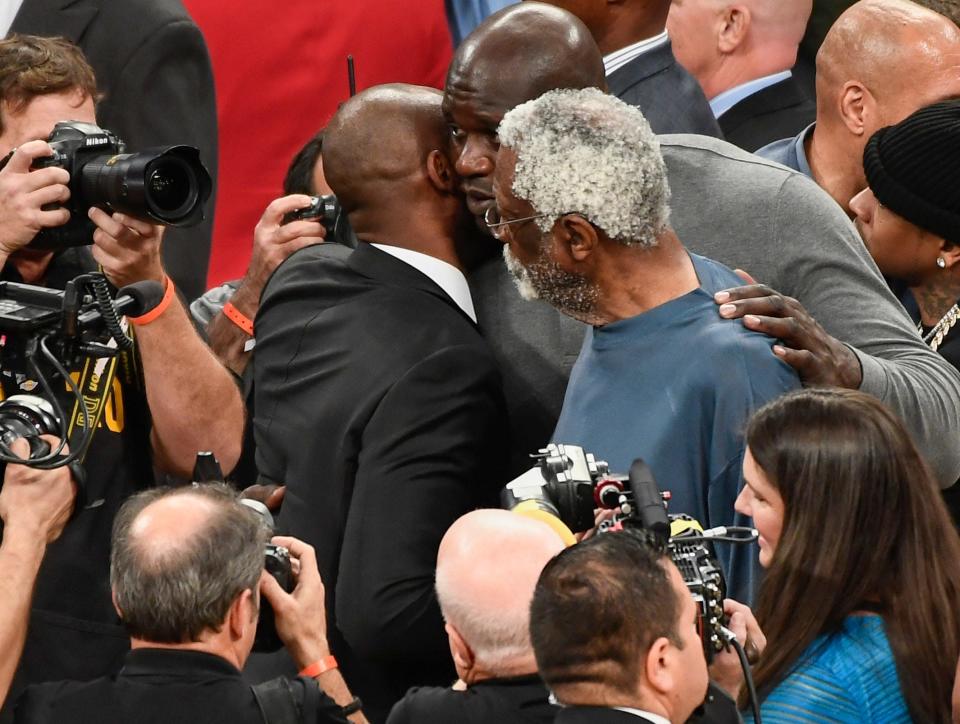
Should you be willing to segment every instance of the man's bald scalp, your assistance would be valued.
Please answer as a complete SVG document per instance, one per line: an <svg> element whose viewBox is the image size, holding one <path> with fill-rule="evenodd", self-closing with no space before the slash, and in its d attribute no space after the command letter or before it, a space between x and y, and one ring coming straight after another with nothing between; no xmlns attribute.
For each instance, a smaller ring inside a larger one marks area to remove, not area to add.
<svg viewBox="0 0 960 724"><path fill-rule="evenodd" d="M322 153L325 178L347 212L360 207L377 198L383 198L381 184L397 185L396 194L410 183L396 184L424 174L427 156L435 149L445 150L447 143L446 129L441 110L442 95L437 89L405 84L391 84L373 87L360 93L343 104L326 128Z"/></svg>
<svg viewBox="0 0 960 724"><path fill-rule="evenodd" d="M508 7L493 14L477 27L459 46L451 63L447 81L449 87L453 81L469 78L472 86L485 87L491 82L498 83L511 82L524 84L526 91L522 100L531 100L548 91L562 88L577 89L596 87L606 91L605 73L601 54L588 28L575 16L567 11L540 2L523 2Z"/></svg>
<svg viewBox="0 0 960 724"><path fill-rule="evenodd" d="M960 35L956 25L940 14L907 0L861 0L843 13L827 34L816 58L818 95L834 91L844 82L855 79L867 85L875 95L882 95L884 89L891 93L899 93L904 83L915 83L914 70L923 67L928 73L942 64L943 49L952 45L956 48Z"/></svg>

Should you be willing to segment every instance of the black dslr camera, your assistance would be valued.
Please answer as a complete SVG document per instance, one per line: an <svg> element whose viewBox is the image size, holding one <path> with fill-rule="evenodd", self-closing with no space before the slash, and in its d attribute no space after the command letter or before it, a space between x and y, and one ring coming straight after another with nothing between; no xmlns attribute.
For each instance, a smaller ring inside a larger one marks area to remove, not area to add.
<svg viewBox="0 0 960 724"><path fill-rule="evenodd" d="M698 628L707 662L724 649L729 640L729 634L724 627L723 602L726 590L723 575L710 547L710 540L749 544L758 537L754 529L730 527L705 531L696 520L686 515L668 515L666 502L670 496L660 492L649 466L641 459L634 460L628 476L610 474L606 463L575 445L552 444L531 457L539 464L507 485L502 493L502 501L505 508L519 511L533 509L558 517L572 532L582 532L594 527L594 510L599 508L617 511L614 518L598 526L601 533L630 528L646 531L656 545L666 550L679 570L698 607Z"/></svg>
<svg viewBox="0 0 960 724"><path fill-rule="evenodd" d="M309 206L292 211L284 215L281 223L285 224L298 220L318 220L323 226L326 233L325 240L329 242L336 242L352 248L357 247L357 240L346 214L340 205L336 196L329 195L311 197L311 202Z"/></svg>
<svg viewBox="0 0 960 724"><path fill-rule="evenodd" d="M285 547L268 542L265 547L265 570L277 580L283 590L289 593L294 590L295 585L289 552ZM272 652L281 648L283 643L277 634L273 609L270 603L265 597L261 597L258 624L252 650L259 652ZM258 514L272 534L276 531L272 515L265 505L257 501L244 498L240 502Z"/></svg>
<svg viewBox="0 0 960 724"><path fill-rule="evenodd" d="M125 153L125 145L116 134L89 123L68 121L57 123L48 140L54 151L54 155L35 160L33 168L62 167L70 173L70 198L66 205L72 216L66 225L41 230L29 245L34 248L53 249L91 244L94 227L86 215L88 209L95 206L110 211L118 211L146 221L173 226L192 226L203 220L203 206L210 196L212 185L210 176L200 160L198 149L189 146L173 145L146 149L137 153ZM1 169L9 160L11 153L0 162Z"/></svg>

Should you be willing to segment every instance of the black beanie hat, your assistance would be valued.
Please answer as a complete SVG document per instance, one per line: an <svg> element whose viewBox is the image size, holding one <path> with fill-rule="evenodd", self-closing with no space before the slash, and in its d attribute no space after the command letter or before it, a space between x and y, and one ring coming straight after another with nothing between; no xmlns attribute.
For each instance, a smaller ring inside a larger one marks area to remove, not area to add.
<svg viewBox="0 0 960 724"><path fill-rule="evenodd" d="M951 100L930 105L916 112L898 124L880 129L869 139L864 152L864 168L867 181L876 198L885 206L911 223L956 244L960 244L960 100Z"/></svg>

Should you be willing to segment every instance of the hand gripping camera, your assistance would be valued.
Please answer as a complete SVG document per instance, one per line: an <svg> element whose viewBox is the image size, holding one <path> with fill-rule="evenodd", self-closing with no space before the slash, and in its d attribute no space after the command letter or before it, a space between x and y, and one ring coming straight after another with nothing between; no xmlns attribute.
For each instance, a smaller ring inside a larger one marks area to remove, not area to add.
<svg viewBox="0 0 960 724"><path fill-rule="evenodd" d="M751 528L727 527L704 531L699 522L687 515L667 515L668 493L661 493L650 469L642 459L634 460L628 476L609 474L608 464L577 446L552 444L532 457L538 465L507 485L502 493L502 502L505 508L544 520L570 543L574 541L572 533L586 531L594 526L594 509L615 510L615 516L598 527L600 534L630 527L647 531L657 543L668 551L696 602L698 610L698 628L707 662L724 649L729 640L729 634L724 627L723 602L726 590L723 575L710 547L711 540L746 544L757 539L757 532Z"/></svg>
<svg viewBox="0 0 960 724"><path fill-rule="evenodd" d="M212 190L211 177L201 162L196 148L184 145L173 145L146 149L137 153L125 153L125 145L116 134L89 123L68 121L57 123L48 140L55 154L35 160L33 168L62 167L70 173L70 198L66 205L72 216L66 225L41 230L29 245L34 248L53 249L91 244L94 226L85 213L94 206L110 211L118 211L146 221L173 226L192 226L203 220L203 207ZM2 169L9 160L12 152L0 164Z"/></svg>
<svg viewBox="0 0 960 724"><path fill-rule="evenodd" d="M352 248L356 248L358 241L346 214L343 210L336 196L330 195L312 196L310 205L290 212L284 215L281 223L285 224L298 220L316 220L322 224L326 233L325 238L326 242L335 242Z"/></svg>

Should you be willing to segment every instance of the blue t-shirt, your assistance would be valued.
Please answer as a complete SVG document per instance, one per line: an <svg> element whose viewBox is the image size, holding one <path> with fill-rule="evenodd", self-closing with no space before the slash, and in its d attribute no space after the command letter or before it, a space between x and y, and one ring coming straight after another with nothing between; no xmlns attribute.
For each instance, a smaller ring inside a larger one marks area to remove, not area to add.
<svg viewBox="0 0 960 724"><path fill-rule="evenodd" d="M641 457L649 464L661 490L671 491L670 512L690 514L706 527L749 524L749 519L734 513L734 503L742 483L743 432L750 415L761 405L800 385L794 370L772 353L773 338L746 329L740 321L720 318L713 296L716 291L744 284L730 269L710 259L690 254L701 287L635 317L588 330L570 379L560 417L552 438L554 442L580 445L609 463L612 472L626 473L635 458ZM719 543L714 547L725 572L730 597L751 602L760 577L757 544L737 545Z"/></svg>
<svg viewBox="0 0 960 724"><path fill-rule="evenodd" d="M841 630L832 636L819 636L805 651L792 671L761 704L761 714L764 724L827 722L857 724L886 724L911 721L897 674L895 662L885 631L883 619L878 615L847 616ZM752 724L752 716L744 715L745 722Z"/></svg>

